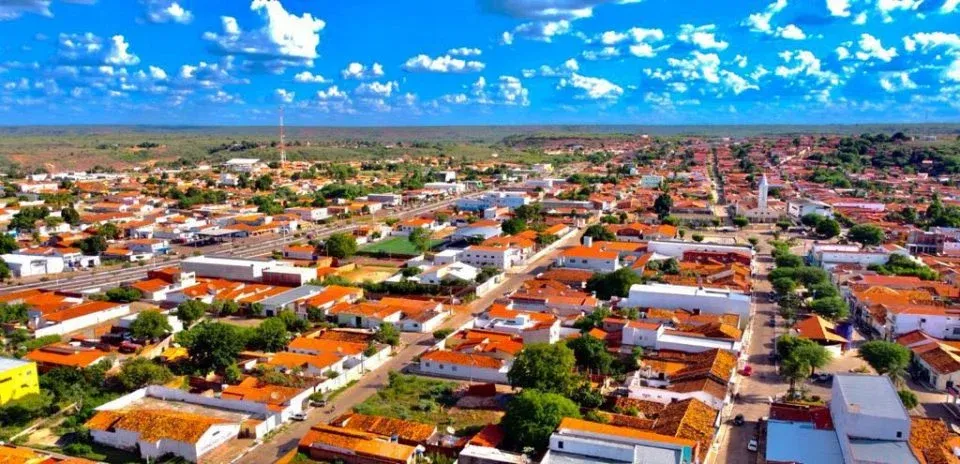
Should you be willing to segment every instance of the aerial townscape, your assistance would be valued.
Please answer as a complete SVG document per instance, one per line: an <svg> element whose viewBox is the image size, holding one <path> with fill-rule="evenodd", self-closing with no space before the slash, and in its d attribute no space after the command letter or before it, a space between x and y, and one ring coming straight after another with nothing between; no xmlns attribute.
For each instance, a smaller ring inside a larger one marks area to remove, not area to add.
<svg viewBox="0 0 960 464"><path fill-rule="evenodd" d="M0 0L0 464L960 464L960 0Z"/></svg>

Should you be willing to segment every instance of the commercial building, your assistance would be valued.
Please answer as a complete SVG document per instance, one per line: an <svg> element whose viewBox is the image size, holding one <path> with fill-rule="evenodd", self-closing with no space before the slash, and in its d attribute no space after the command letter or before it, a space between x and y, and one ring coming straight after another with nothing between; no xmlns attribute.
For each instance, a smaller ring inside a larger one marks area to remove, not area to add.
<svg viewBox="0 0 960 464"><path fill-rule="evenodd" d="M40 394L37 371L37 367L35 363L16 359L6 358L0 358L0 407L13 400L18 399L31 394Z"/></svg>
<svg viewBox="0 0 960 464"><path fill-rule="evenodd" d="M726 289L695 287L654 283L650 284L636 284L631 287L627 299L622 302L620 306L627 307L660 308L667 309L685 309L707 314L735 314L739 316L741 325L748 320L751 303L750 295L739 291Z"/></svg>

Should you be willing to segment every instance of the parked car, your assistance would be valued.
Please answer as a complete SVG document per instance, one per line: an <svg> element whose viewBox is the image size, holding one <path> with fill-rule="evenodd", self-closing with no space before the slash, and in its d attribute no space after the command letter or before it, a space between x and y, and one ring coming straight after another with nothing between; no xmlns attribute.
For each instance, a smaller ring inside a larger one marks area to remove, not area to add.
<svg viewBox="0 0 960 464"><path fill-rule="evenodd" d="M751 376L753 371L752 366L748 364L744 366L744 368L740 370L740 374L747 377Z"/></svg>
<svg viewBox="0 0 960 464"><path fill-rule="evenodd" d="M745 420L743 414L737 414L733 420L733 424L737 426L741 426L745 424Z"/></svg>
<svg viewBox="0 0 960 464"><path fill-rule="evenodd" d="M315 400L311 400L310 402L310 406L315 407L324 407L328 404L326 400L318 400L320 401Z"/></svg>
<svg viewBox="0 0 960 464"><path fill-rule="evenodd" d="M299 413L295 413L291 415L291 419L297 421L305 421L307 417L306 413L300 412Z"/></svg>
<svg viewBox="0 0 960 464"><path fill-rule="evenodd" d="M748 451L755 452L758 450L758 442L756 439L752 439L748 442L747 447Z"/></svg>

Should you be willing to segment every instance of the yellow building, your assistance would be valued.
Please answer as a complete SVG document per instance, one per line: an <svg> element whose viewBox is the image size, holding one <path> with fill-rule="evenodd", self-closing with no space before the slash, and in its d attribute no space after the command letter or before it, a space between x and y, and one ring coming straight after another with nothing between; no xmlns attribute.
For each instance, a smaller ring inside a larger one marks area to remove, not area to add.
<svg viewBox="0 0 960 464"><path fill-rule="evenodd" d="M18 399L27 395L40 392L38 380L37 367L34 362L30 362L7 358L0 358L0 406L4 405L12 400Z"/></svg>

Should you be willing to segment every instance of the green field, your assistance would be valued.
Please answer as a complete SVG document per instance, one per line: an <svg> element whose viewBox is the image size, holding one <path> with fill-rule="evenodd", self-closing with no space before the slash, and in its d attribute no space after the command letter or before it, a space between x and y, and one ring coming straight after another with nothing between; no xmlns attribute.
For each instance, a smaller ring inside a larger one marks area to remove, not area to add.
<svg viewBox="0 0 960 464"><path fill-rule="evenodd" d="M393 255L416 256L420 254L411 242L404 236L399 236L390 238L364 246L360 249L360 253L375 255L381 253ZM441 244L443 240L432 240L430 245L431 249Z"/></svg>

